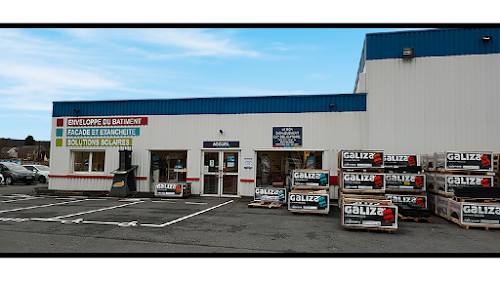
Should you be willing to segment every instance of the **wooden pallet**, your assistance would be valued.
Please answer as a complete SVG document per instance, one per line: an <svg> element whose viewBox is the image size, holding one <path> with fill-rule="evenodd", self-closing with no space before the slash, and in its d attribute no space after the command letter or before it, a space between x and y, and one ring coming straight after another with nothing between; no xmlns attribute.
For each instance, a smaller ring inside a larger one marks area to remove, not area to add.
<svg viewBox="0 0 500 281"><path fill-rule="evenodd" d="M282 205L281 203L269 202L252 202L248 204L248 208L253 207L270 208L276 208L281 209Z"/></svg>
<svg viewBox="0 0 500 281"><path fill-rule="evenodd" d="M385 190L359 190L355 189L351 190L348 190L341 188L342 193L348 194L346 193L361 194L384 194L385 192Z"/></svg>
<svg viewBox="0 0 500 281"><path fill-rule="evenodd" d="M444 168L434 168L436 169L433 171L439 172L444 174L448 174L467 175L494 175L495 171L477 171L459 170L448 170Z"/></svg>
<svg viewBox="0 0 500 281"><path fill-rule="evenodd" d="M419 217L403 216L402 214L398 213L398 217L402 220L413 220L415 222L423 221L432 222L432 221L431 217Z"/></svg>
<svg viewBox="0 0 500 281"><path fill-rule="evenodd" d="M475 228L483 228L487 231L489 231L490 228L500 228L500 225L496 225L480 224L466 224L460 223L460 222L457 218L453 218L453 217L449 220L455 223L461 227L466 229Z"/></svg>
<svg viewBox="0 0 500 281"><path fill-rule="evenodd" d="M459 197L453 196L453 200L458 202L462 202L479 203L500 203L500 198L479 198L463 197Z"/></svg>
<svg viewBox="0 0 500 281"><path fill-rule="evenodd" d="M383 231L387 232L391 234L398 230L397 229L391 228L373 227L367 227L351 226L347 226L343 225L342 227L344 227L347 231L352 229L357 230L364 230L368 232L373 231Z"/></svg>
<svg viewBox="0 0 500 281"><path fill-rule="evenodd" d="M307 210L289 210L289 212L294 213L305 213L322 214L326 215L330 212L325 211L321 211Z"/></svg>

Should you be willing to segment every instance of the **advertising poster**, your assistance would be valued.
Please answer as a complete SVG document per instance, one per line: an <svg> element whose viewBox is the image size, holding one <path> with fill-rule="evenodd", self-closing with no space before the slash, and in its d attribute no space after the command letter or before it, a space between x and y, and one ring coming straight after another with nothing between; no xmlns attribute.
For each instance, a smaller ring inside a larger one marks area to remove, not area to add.
<svg viewBox="0 0 500 281"><path fill-rule="evenodd" d="M244 170L252 170L253 168L253 157L244 157L243 160L243 164Z"/></svg>
<svg viewBox="0 0 500 281"><path fill-rule="evenodd" d="M273 127L273 147L302 147L302 127Z"/></svg>

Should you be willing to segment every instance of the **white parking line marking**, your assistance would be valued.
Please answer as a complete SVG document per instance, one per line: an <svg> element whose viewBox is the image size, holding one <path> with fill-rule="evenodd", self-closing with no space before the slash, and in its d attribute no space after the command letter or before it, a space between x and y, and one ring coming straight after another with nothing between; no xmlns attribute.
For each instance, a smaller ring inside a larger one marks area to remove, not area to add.
<svg viewBox="0 0 500 281"><path fill-rule="evenodd" d="M70 201L58 203L43 205L27 207L23 208L19 208L8 210L0 211L0 213L14 212L17 211L32 209L48 207L53 206L67 204L71 203L75 203L84 201L86 200L77 200L73 201Z"/></svg>
<svg viewBox="0 0 500 281"><path fill-rule="evenodd" d="M154 227L164 227L184 220L195 216L212 210L230 203L234 202L234 200L231 200L226 202L207 209L194 213L190 215L185 216L175 220L158 225L159 224L141 224L141 226Z"/></svg>
<svg viewBox="0 0 500 281"><path fill-rule="evenodd" d="M205 202L185 202L185 204L194 204L203 205L207 205L207 203Z"/></svg>
<svg viewBox="0 0 500 281"><path fill-rule="evenodd" d="M29 198L17 199L2 201L0 201L0 203L7 203L19 201L28 200L40 198L41 197L31 197Z"/></svg>
<svg viewBox="0 0 500 281"><path fill-rule="evenodd" d="M175 202L167 201L152 201L150 202L157 203L164 203L175 204Z"/></svg>
<svg viewBox="0 0 500 281"><path fill-rule="evenodd" d="M98 212L112 209L119 208L144 202L145 201L141 201L139 202L135 202L121 205L110 207L93 210L89 211L76 213L62 216L53 217L52 219L58 219L81 215L86 214Z"/></svg>

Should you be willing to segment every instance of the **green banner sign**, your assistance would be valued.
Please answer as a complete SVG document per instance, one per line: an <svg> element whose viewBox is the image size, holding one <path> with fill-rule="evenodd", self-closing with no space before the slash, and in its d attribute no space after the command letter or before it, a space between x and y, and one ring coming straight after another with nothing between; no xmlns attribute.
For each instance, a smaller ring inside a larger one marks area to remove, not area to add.
<svg viewBox="0 0 500 281"><path fill-rule="evenodd" d="M73 147L97 147L102 146L106 147L113 146L131 146L132 144L132 138L92 138L78 139L70 138L66 140L66 146Z"/></svg>

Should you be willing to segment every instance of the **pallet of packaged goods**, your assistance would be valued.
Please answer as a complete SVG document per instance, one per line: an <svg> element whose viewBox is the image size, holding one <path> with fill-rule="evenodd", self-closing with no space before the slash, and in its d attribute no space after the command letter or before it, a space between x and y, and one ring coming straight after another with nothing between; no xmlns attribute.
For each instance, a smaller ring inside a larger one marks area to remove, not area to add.
<svg viewBox="0 0 500 281"><path fill-rule="evenodd" d="M435 211L434 209L435 214L444 218L448 219L448 206L449 198L444 197L439 195L438 194L435 198Z"/></svg>
<svg viewBox="0 0 500 281"><path fill-rule="evenodd" d="M292 171L292 184L291 182L292 187L300 186L303 187L308 187L311 189L329 189L330 184L329 183L329 170L307 169L297 169Z"/></svg>
<svg viewBox="0 0 500 281"><path fill-rule="evenodd" d="M420 155L416 154L384 154L384 169L385 173L393 172L396 173L419 173L422 171Z"/></svg>
<svg viewBox="0 0 500 281"><path fill-rule="evenodd" d="M329 190L293 190L289 193L288 202L288 210L293 213L307 213L324 214L328 214L330 205L329 198Z"/></svg>
<svg viewBox="0 0 500 281"><path fill-rule="evenodd" d="M158 197L186 197L190 195L191 195L191 183L157 183L155 189L155 193L154 195Z"/></svg>
<svg viewBox="0 0 500 281"><path fill-rule="evenodd" d="M270 201L266 202L262 201L253 201L248 204L249 209L251 207L271 208L276 208L281 209L282 205L281 203L274 201Z"/></svg>
<svg viewBox="0 0 500 281"><path fill-rule="evenodd" d="M438 188L436 184L436 177L438 173L425 171L426 181L426 190L428 193L437 194L438 194Z"/></svg>
<svg viewBox="0 0 500 281"><path fill-rule="evenodd" d="M385 189L386 193L396 192L415 193L422 193L426 191L426 178L425 174L411 173L385 173Z"/></svg>
<svg viewBox="0 0 500 281"><path fill-rule="evenodd" d="M369 194L363 195L365 194L361 194L343 193L339 188L339 193L338 197L339 203L339 207L341 206L345 198L346 199L357 199L364 200L362 199L375 200L386 200L386 199L383 195Z"/></svg>
<svg viewBox="0 0 500 281"><path fill-rule="evenodd" d="M382 172L375 173L355 172L348 172L342 171L339 173L340 177L340 188L343 193L370 194L381 194L385 193L385 174Z"/></svg>
<svg viewBox="0 0 500 281"><path fill-rule="evenodd" d="M485 186L483 187L479 186L469 187L459 186L461 187L456 187L454 191L454 195L457 197L472 198L488 198L493 200L496 199L500 198L500 187L496 186Z"/></svg>
<svg viewBox="0 0 500 281"><path fill-rule="evenodd" d="M455 192L468 194L462 197L475 197L469 193L474 193L478 189L477 195L482 195L481 191L488 191L493 185L494 180L493 176L481 175L471 175L449 174L437 174L435 177L435 183L439 194L446 197L451 197L456 196ZM500 191L498 194L500 198Z"/></svg>
<svg viewBox="0 0 500 281"><path fill-rule="evenodd" d="M329 190L330 185L329 180L329 170L309 169L297 169L292 171L292 175L291 190L288 195L288 210L293 213L309 213L328 214L330 205Z"/></svg>
<svg viewBox="0 0 500 281"><path fill-rule="evenodd" d="M435 152L435 167L437 171L441 172L469 174L468 175L492 173L494 172L493 167L493 153L490 151L443 151L439 152Z"/></svg>
<svg viewBox="0 0 500 281"><path fill-rule="evenodd" d="M467 229L472 228L482 228L488 230L491 228L500 228L500 203L487 203L465 202L458 202L454 200L449 200L448 213L448 219L451 221L456 223L460 226Z"/></svg>
<svg viewBox="0 0 500 281"><path fill-rule="evenodd" d="M255 187L254 192L254 201L257 202L277 202L282 204L286 204L287 192L286 188L282 187L265 186L261 186L259 187Z"/></svg>
<svg viewBox="0 0 500 281"><path fill-rule="evenodd" d="M351 199L345 198L341 210L341 224L346 230L353 229L386 231L392 233L398 229L398 206L389 202L389 200Z"/></svg>
<svg viewBox="0 0 500 281"><path fill-rule="evenodd" d="M383 171L384 167L384 150L343 150L338 153L338 165L339 169L346 171L356 171L360 170Z"/></svg>
<svg viewBox="0 0 500 281"><path fill-rule="evenodd" d="M431 222L431 212L428 205L427 195L419 194L385 194L385 198L389 200L394 204L398 206L399 215L400 219L405 220L412 220L416 222L420 221L424 221Z"/></svg>

